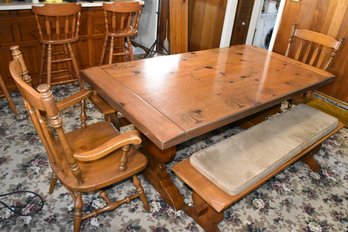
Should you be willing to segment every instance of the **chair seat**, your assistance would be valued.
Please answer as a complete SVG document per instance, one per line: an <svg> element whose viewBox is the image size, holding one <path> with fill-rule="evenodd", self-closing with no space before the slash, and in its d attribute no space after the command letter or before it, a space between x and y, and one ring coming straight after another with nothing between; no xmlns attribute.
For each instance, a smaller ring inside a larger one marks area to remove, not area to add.
<svg viewBox="0 0 348 232"><path fill-rule="evenodd" d="M110 32L106 32L106 36L119 37L130 37L135 36L138 32L138 30L132 29L120 30L122 29L117 29Z"/></svg>
<svg viewBox="0 0 348 232"><path fill-rule="evenodd" d="M240 133L194 154L190 158L190 164L208 179L230 195L236 195L253 186L270 173L287 162L298 153L318 140L336 128L339 120L329 115L304 104L301 104L288 111L263 122Z"/></svg>
<svg viewBox="0 0 348 232"><path fill-rule="evenodd" d="M118 168L121 153L120 149L116 152L110 154L100 159L89 162L78 162L83 176L84 184L78 184L76 179L70 171L67 171L67 176L58 171L59 178L67 188L74 189L78 191L85 192L93 191L102 188L126 178L130 177L144 169L147 164L147 160L145 156L137 151L132 145L128 155L128 159L127 168L124 172L120 172ZM94 148L113 138L119 134L110 122L98 122L84 129L79 129L67 134L68 140L74 152L83 152ZM70 170L66 161L63 164L66 170ZM61 146L58 147L57 151L62 152ZM98 134L98 137L90 136L93 134Z"/></svg>
<svg viewBox="0 0 348 232"><path fill-rule="evenodd" d="M55 35L43 35L43 38L38 39L39 43L44 44L50 44L54 45L59 44L64 44L71 43L75 42L79 40L79 37L74 36L70 34L66 35L62 34L58 35L54 34Z"/></svg>

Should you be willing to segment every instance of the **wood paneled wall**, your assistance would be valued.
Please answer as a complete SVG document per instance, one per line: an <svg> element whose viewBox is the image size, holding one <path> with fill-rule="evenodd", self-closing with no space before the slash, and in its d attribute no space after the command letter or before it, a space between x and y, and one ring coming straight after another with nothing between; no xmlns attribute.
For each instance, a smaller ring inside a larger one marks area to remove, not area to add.
<svg viewBox="0 0 348 232"><path fill-rule="evenodd" d="M189 4L188 15L188 47L189 51L193 51L202 50L210 48L218 48L220 44L220 40L221 36L224 19L227 0L191 0L187 3Z"/></svg>
<svg viewBox="0 0 348 232"><path fill-rule="evenodd" d="M288 39L292 24L297 23L298 27L316 31L330 35L336 38L345 38L341 51L337 55L329 71L333 73L337 76L334 82L328 86L325 87L319 90L342 101L348 102L348 55L348 0L300 0L298 3L291 0L287 0L286 3L279 30L275 42L274 51L281 54L284 54L287 46Z"/></svg>

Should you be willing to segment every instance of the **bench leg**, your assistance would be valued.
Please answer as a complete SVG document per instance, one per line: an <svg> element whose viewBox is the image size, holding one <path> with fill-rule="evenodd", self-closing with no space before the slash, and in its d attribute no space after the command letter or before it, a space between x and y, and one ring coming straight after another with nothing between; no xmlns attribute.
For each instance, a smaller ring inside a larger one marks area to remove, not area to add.
<svg viewBox="0 0 348 232"><path fill-rule="evenodd" d="M224 219L224 213L223 211L219 213L205 202L197 193L193 192L192 193L193 206L191 206L185 205L183 208L184 212L192 218L207 232L219 232L218 224Z"/></svg>
<svg viewBox="0 0 348 232"><path fill-rule="evenodd" d="M301 158L301 161L308 165L311 170L315 172L319 172L320 170L320 166L316 159L314 158L314 154L315 154L320 150L321 146L321 144L320 144L307 154Z"/></svg>

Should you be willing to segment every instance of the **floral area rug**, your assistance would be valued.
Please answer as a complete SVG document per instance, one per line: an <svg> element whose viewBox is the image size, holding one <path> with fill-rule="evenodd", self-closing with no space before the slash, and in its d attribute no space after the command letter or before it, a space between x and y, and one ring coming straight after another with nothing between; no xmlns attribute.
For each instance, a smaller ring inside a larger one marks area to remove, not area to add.
<svg viewBox="0 0 348 232"><path fill-rule="evenodd" d="M247 231L251 232L276 231L305 231L309 232L348 231L348 129L343 129L325 142L316 156L322 168L320 173L311 172L307 166L300 162L293 165L235 204L225 212L225 218L219 225L220 231ZM53 194L48 194L49 183L51 172L45 151L28 117L19 94L15 92L11 94L19 112L17 116L12 113L5 98L0 98L0 231L73 231L73 201L63 185L57 184ZM86 221L81 225L81 231L154 231L158 232L175 231L202 231L204 230L182 211L175 211L168 206L150 184L140 175L150 206L150 212L145 212L140 201L135 200L128 204L123 205L112 212L108 212ZM231 126L222 128L209 134L187 142L178 146L177 155L174 162L168 165L168 170L174 163L186 158L196 151L241 131L240 128ZM135 189L129 180L107 190L113 198L121 198ZM78 127L78 111L75 107L64 111L63 118L67 131ZM84 211L90 211L105 203L92 194L84 197L85 204ZM77 90L74 85L53 86L54 95L59 99ZM90 121L102 120L102 116L89 102L88 107L88 113ZM189 190L171 173L175 182L181 190L186 202L190 203Z"/></svg>

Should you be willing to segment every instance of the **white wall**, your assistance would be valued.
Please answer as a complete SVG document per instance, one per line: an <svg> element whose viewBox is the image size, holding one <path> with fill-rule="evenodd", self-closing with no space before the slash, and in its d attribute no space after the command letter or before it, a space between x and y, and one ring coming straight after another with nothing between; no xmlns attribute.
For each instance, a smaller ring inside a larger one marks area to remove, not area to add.
<svg viewBox="0 0 348 232"><path fill-rule="evenodd" d="M237 7L238 1L234 0L227 0L227 4L226 6L224 22L221 36L220 43L220 48L225 47L229 47L230 45L231 36L233 28L236 11Z"/></svg>

